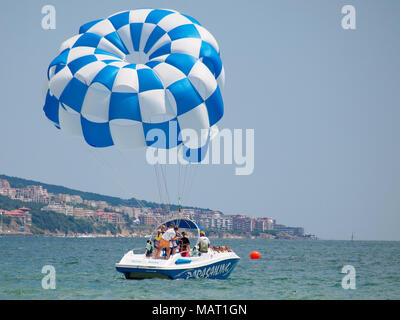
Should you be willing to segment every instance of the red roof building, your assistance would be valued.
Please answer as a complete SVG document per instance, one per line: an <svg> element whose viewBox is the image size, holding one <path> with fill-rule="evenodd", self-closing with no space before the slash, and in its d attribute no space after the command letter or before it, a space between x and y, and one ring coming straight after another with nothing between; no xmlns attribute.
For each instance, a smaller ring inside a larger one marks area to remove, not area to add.
<svg viewBox="0 0 400 320"><path fill-rule="evenodd" d="M11 211L1 210L4 215L9 217L14 220L18 220L24 224L31 225L31 215L28 208L22 208L14 210Z"/></svg>
<svg viewBox="0 0 400 320"><path fill-rule="evenodd" d="M96 212L96 219L100 222L102 222L114 224L123 224L124 222L124 220L122 214L117 213L113 212L104 212L103 210L99 209Z"/></svg>

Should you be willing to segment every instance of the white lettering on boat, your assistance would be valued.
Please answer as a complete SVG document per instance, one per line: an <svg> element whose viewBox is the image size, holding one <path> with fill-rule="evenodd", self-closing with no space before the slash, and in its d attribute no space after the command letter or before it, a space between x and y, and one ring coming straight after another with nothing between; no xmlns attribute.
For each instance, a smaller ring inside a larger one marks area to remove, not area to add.
<svg viewBox="0 0 400 320"><path fill-rule="evenodd" d="M232 263L230 261L229 263L210 266L209 267L205 267L193 270L188 270L181 273L176 276L176 277L189 279L194 278L212 278L220 275L224 275L230 272Z"/></svg>

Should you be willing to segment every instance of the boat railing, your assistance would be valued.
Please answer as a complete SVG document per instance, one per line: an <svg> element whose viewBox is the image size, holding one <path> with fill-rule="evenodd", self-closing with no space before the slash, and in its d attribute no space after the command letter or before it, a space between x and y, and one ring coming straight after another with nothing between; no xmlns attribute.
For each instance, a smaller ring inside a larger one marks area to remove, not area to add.
<svg viewBox="0 0 400 320"><path fill-rule="evenodd" d="M184 257L186 256L182 254L188 253L187 254L186 258L187 257L199 256L200 255L198 250L196 250L188 249L190 250L178 251L173 255L176 257ZM145 247L141 247L139 248L135 248L131 249L132 253L135 254L144 254L146 253L146 249ZM172 254L171 257L172 259ZM154 252L153 253L154 255Z"/></svg>
<svg viewBox="0 0 400 320"><path fill-rule="evenodd" d="M199 251L189 249L189 250L180 251L176 252L175 256L178 257L190 257L199 256ZM186 253L187 253L187 255L182 255Z"/></svg>
<svg viewBox="0 0 400 320"><path fill-rule="evenodd" d="M176 254L172 255L171 253L170 258L171 259L177 259L181 257L191 257L194 255L190 254L196 251L188 250L184 250L186 251L178 251L174 253ZM160 258L167 258L163 255L160 255ZM187 253L187 256L181 254L186 253Z"/></svg>
<svg viewBox="0 0 400 320"><path fill-rule="evenodd" d="M146 249L147 248L142 247L144 248L137 248L131 249L132 253L135 254L136 254L135 251L137 251L141 250L140 254L141 253L145 253Z"/></svg>

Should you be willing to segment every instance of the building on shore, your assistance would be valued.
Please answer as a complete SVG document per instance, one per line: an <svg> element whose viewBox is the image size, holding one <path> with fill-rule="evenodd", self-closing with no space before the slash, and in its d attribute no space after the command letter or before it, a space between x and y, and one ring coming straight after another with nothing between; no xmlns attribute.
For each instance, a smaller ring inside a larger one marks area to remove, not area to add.
<svg viewBox="0 0 400 320"><path fill-rule="evenodd" d="M87 209L79 207L74 207L73 210L73 216L77 218L85 218L87 219L92 218L96 218L96 211L89 209Z"/></svg>
<svg viewBox="0 0 400 320"><path fill-rule="evenodd" d="M15 188L11 188L3 187L4 188L0 188L0 195L2 195L8 197L12 199L15 199L16 195L16 190Z"/></svg>
<svg viewBox="0 0 400 320"><path fill-rule="evenodd" d="M254 220L251 218L247 216L243 215L237 215L233 216L232 227L233 225L233 231L247 232L251 232L254 231Z"/></svg>
<svg viewBox="0 0 400 320"><path fill-rule="evenodd" d="M77 195L61 194L51 194L53 200L61 202L69 203L74 205L79 204L83 204L83 200L81 196Z"/></svg>
<svg viewBox="0 0 400 320"><path fill-rule="evenodd" d="M106 212L101 209L99 209L96 211L95 218L96 220L101 223L120 224L124 224L125 222L123 217L122 214L113 212Z"/></svg>
<svg viewBox="0 0 400 320"><path fill-rule="evenodd" d="M49 195L46 189L45 188L44 190L42 186L32 185L31 185L24 188L17 188L15 197L20 199L24 201L28 200L30 202L45 203L49 203L50 199Z"/></svg>
<svg viewBox="0 0 400 320"><path fill-rule="evenodd" d="M255 218L254 221L254 229L255 231L264 232L269 230L273 230L275 222L273 219L269 218Z"/></svg>
<svg viewBox="0 0 400 320"><path fill-rule="evenodd" d="M140 224L142 225L157 226L161 223L163 222L164 218L161 214L141 214L139 217Z"/></svg>
<svg viewBox="0 0 400 320"><path fill-rule="evenodd" d="M98 206L97 202L92 200L84 200L83 203L84 204L88 206L88 207L97 208Z"/></svg>
<svg viewBox="0 0 400 320"><path fill-rule="evenodd" d="M224 215L217 217L213 217L211 220L211 228L214 229L224 231L229 231L233 230L233 218L229 216L222 216Z"/></svg>
<svg viewBox="0 0 400 320"><path fill-rule="evenodd" d="M277 231L284 232L290 235L295 236L303 237L304 235L304 228L302 227L290 227L283 225L279 224L275 224L274 229L275 230Z"/></svg>
<svg viewBox="0 0 400 320"><path fill-rule="evenodd" d="M43 211L51 211L64 214L69 216L73 216L74 214L74 207L63 203L52 203L40 209Z"/></svg>
<svg viewBox="0 0 400 320"><path fill-rule="evenodd" d="M11 187L8 181L9 180L1 179L0 180L0 189L10 189Z"/></svg>
<svg viewBox="0 0 400 320"><path fill-rule="evenodd" d="M9 211L0 209L0 214L1 214L7 217L10 217L12 221L18 222L23 225L31 226L32 222L32 217L29 211L31 209L23 207L18 209Z"/></svg>

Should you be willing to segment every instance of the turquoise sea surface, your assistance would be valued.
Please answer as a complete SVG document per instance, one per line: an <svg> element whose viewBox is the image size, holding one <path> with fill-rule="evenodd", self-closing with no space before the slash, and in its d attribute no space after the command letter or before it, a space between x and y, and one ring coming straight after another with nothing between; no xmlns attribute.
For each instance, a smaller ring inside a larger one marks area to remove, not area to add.
<svg viewBox="0 0 400 320"><path fill-rule="evenodd" d="M144 247L145 240L133 238L65 238L34 236L0 236L0 299L154 299L169 299L173 300L192 299L249 299L253 300L264 299L400 299L400 242L378 241L270 240L260 239L211 239L212 245L228 245L242 258L228 280L211 280L207 279L187 280L148 279L142 280L126 280L122 274L117 272L114 266L127 251L133 248ZM342 279L347 275L341 272L344 265L353 265L356 272L356 289L342 289ZM42 289L43 276L42 268L47 265L54 266L56 273L56 289ZM249 256L253 249L261 253L261 260L251 260Z"/></svg>

